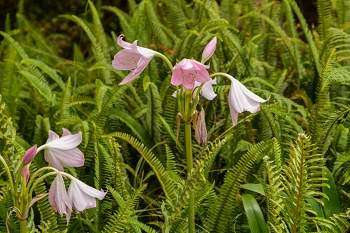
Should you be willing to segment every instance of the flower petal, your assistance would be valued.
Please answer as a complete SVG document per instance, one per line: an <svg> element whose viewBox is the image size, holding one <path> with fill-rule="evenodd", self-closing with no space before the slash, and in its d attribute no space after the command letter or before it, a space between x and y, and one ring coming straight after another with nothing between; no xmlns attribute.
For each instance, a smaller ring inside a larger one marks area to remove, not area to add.
<svg viewBox="0 0 350 233"><path fill-rule="evenodd" d="M229 104L230 112L232 120L233 127L234 126L236 125L238 120L238 116L239 112L238 113L233 105L230 100L231 100L231 92L229 92Z"/></svg>
<svg viewBox="0 0 350 233"><path fill-rule="evenodd" d="M174 69L171 80L171 84L175 86L179 86L183 81L184 78L183 77L182 73L180 69L176 69L175 71Z"/></svg>
<svg viewBox="0 0 350 233"><path fill-rule="evenodd" d="M203 63L209 59L214 53L216 49L217 39L215 36L206 46L204 50L203 49L202 58Z"/></svg>
<svg viewBox="0 0 350 233"><path fill-rule="evenodd" d="M37 149L37 145L34 145L34 146L27 150L24 155L22 159L23 164L26 165L33 161L33 160L35 157Z"/></svg>
<svg viewBox="0 0 350 233"><path fill-rule="evenodd" d="M211 79L204 84L201 89L201 92L200 92L203 97L209 100L213 100L217 95L214 91L212 85L216 85L216 77L215 79Z"/></svg>
<svg viewBox="0 0 350 233"><path fill-rule="evenodd" d="M62 165L55 155L49 150L45 150L44 153L45 162L46 160L52 168L53 167L60 171L64 171L64 169Z"/></svg>
<svg viewBox="0 0 350 233"><path fill-rule="evenodd" d="M50 142L45 144L46 145L45 148L49 147L50 148L54 148L62 150L68 150L72 149L76 147L81 143L82 139L82 133L80 132L76 133L78 134L67 135L63 137L56 139Z"/></svg>
<svg viewBox="0 0 350 233"><path fill-rule="evenodd" d="M102 191L100 191L92 187L87 185L79 180L75 178L73 178L72 180L71 178L71 183L68 190L68 194L69 200L73 207L78 211L82 211L86 209L96 207L96 202L95 198L97 198L101 200L105 197L106 193Z"/></svg>
<svg viewBox="0 0 350 233"><path fill-rule="evenodd" d="M123 39L124 35L122 34L120 35L119 36L117 40L118 45L125 49L130 49L131 45L130 43L123 41Z"/></svg>
<svg viewBox="0 0 350 233"><path fill-rule="evenodd" d="M114 56L113 62L112 60L112 65L115 69L122 70L131 70L136 68L137 66L138 60L143 56L131 50L127 50L125 49L120 51Z"/></svg>
<svg viewBox="0 0 350 233"><path fill-rule="evenodd" d="M59 138L59 137L54 131L50 130L49 131L49 136L47 141L45 142L48 143Z"/></svg>
<svg viewBox="0 0 350 233"><path fill-rule="evenodd" d="M84 165L84 156L82 152L77 148L72 148L74 149L69 150L49 149L47 150L50 155L50 156L55 157L56 160L63 166L76 167L80 167Z"/></svg>
<svg viewBox="0 0 350 233"><path fill-rule="evenodd" d="M67 221L67 225L68 223L71 215L71 211L72 207L69 201L69 200L65 186L62 175L59 172L50 187L48 200L55 212L57 212L62 215L62 214L66 214Z"/></svg>
<svg viewBox="0 0 350 233"><path fill-rule="evenodd" d="M206 82L210 80L209 72L205 69L201 69L203 70L198 70L196 75L195 78L196 81L201 83Z"/></svg>

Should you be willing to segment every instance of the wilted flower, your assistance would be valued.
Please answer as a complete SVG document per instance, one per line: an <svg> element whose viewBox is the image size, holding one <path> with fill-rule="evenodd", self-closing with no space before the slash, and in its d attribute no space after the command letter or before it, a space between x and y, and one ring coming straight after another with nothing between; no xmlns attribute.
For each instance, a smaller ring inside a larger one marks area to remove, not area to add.
<svg viewBox="0 0 350 233"><path fill-rule="evenodd" d="M209 67L209 65L205 65L195 60L191 59L183 59L178 63L174 66L171 80L171 84L175 86L178 86L182 84L184 88L189 89L193 89L195 86L195 81L202 83L210 80L209 74L207 70Z"/></svg>
<svg viewBox="0 0 350 233"><path fill-rule="evenodd" d="M23 173L21 174L26 176L26 182L28 182L30 176L30 172L28 166L26 166L28 165L24 166L21 173Z"/></svg>
<svg viewBox="0 0 350 233"><path fill-rule="evenodd" d="M150 49L145 48L137 46L137 40L131 44L122 40L124 35L120 35L117 41L118 45L125 49L118 52L114 57L112 64L113 67L118 70L129 70L131 71L123 80L120 84L121 85L128 83L132 81L142 73L142 72L149 63L153 57L157 52Z"/></svg>
<svg viewBox="0 0 350 233"><path fill-rule="evenodd" d="M260 103L265 102L267 101L265 100L253 93L244 86L244 85L234 78L232 76L228 75L227 77L229 77L231 81L231 87L229 93L229 99L228 99L233 125L236 125L237 123L238 118L238 114L244 111L249 111L252 113L254 113L260 110Z"/></svg>
<svg viewBox="0 0 350 233"><path fill-rule="evenodd" d="M203 49L202 58L202 63L205 63L208 59L212 58L211 57L214 53L216 49L217 39L215 36L206 46L204 50Z"/></svg>
<svg viewBox="0 0 350 233"><path fill-rule="evenodd" d="M74 209L79 212L84 210L87 209L96 207L96 199L97 197L100 201L101 200L105 197L106 193L102 191L100 191L92 187L73 177L71 177L71 182L68 191L68 197L71 204Z"/></svg>
<svg viewBox="0 0 350 233"><path fill-rule="evenodd" d="M26 165L30 163L34 158L36 154L37 149L37 145L34 145L34 146L27 150L24 155L22 159L23 164Z"/></svg>
<svg viewBox="0 0 350 233"><path fill-rule="evenodd" d="M64 181L62 175L58 172L56 177L50 187L48 199L50 204L54 210L54 211L59 213L62 217L62 214L66 214L67 224L69 222L72 210L72 206L69 200L66 189Z"/></svg>
<svg viewBox="0 0 350 233"><path fill-rule="evenodd" d="M203 108L202 109L199 114L197 118L196 126L195 131L195 138L199 145L200 144L205 144L207 141L207 132L205 120L205 112Z"/></svg>
<svg viewBox="0 0 350 233"><path fill-rule="evenodd" d="M46 143L38 148L37 152L44 149L45 160L53 167L60 171L64 171L63 166L78 167L83 166L84 162L84 154L76 147L82 142L82 136L81 132L72 135L69 130L63 128L63 133L61 138L53 131L49 130L49 137Z"/></svg>

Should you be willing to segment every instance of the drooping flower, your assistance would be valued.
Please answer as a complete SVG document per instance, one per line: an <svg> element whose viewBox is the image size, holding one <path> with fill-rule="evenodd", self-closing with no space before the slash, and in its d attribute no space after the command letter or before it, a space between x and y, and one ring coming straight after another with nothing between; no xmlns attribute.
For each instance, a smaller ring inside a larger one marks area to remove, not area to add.
<svg viewBox="0 0 350 233"><path fill-rule="evenodd" d="M230 77L231 83L231 87L229 93L229 99L228 99L233 125L236 125L237 123L238 118L238 114L244 111L250 111L251 113L255 113L260 110L260 103L266 102L266 100L265 100L253 93L244 86L244 85L234 78L232 76L228 75Z"/></svg>
<svg viewBox="0 0 350 233"><path fill-rule="evenodd" d="M203 49L202 58L202 63L205 63L208 59L212 58L211 57L214 53L216 49L217 39L215 36L206 46L204 50Z"/></svg>
<svg viewBox="0 0 350 233"><path fill-rule="evenodd" d="M28 166L27 165L23 167L21 174L26 176L26 182L28 182L30 176L30 172Z"/></svg>
<svg viewBox="0 0 350 233"><path fill-rule="evenodd" d="M178 86L182 84L184 88L189 89L193 89L195 86L195 81L202 83L210 80L209 74L207 70L208 68L209 70L209 65L205 65L195 60L191 59L183 59L178 63L174 66L171 80L171 84L175 86Z"/></svg>
<svg viewBox="0 0 350 233"><path fill-rule="evenodd" d="M36 154L37 149L37 145L34 145L34 146L27 150L24 155L22 159L23 164L26 165L30 163L34 158Z"/></svg>
<svg viewBox="0 0 350 233"><path fill-rule="evenodd" d="M84 210L87 209L96 207L96 199L97 197L100 201L101 200L105 197L106 193L102 191L100 191L92 187L73 177L71 177L71 181L70 185L68 189L68 197L71 205L75 210L79 212Z"/></svg>
<svg viewBox="0 0 350 233"><path fill-rule="evenodd" d="M53 131L49 130L49 137L46 143L38 148L37 152L44 150L45 159L49 164L51 166L59 170L60 171L64 171L63 166L79 167L84 165L84 154L76 147L82 142L82 136L81 132L76 134L72 134L68 129L63 128L63 133L61 138Z"/></svg>
<svg viewBox="0 0 350 233"><path fill-rule="evenodd" d="M68 225L70 218L72 210L72 206L69 200L64 181L62 175L58 172L56 177L50 187L48 199L51 206L54 210L54 211L59 213L60 215L65 214L66 216L67 221L67 225Z"/></svg>
<svg viewBox="0 0 350 233"><path fill-rule="evenodd" d="M131 71L123 80L120 84L121 85L128 83L132 81L142 73L142 72L149 63L153 57L157 52L150 49L144 48L137 45L137 40L131 44L127 42L123 41L124 35L120 35L117 40L118 45L124 48L116 54L112 62L113 67L118 70L129 70Z"/></svg>

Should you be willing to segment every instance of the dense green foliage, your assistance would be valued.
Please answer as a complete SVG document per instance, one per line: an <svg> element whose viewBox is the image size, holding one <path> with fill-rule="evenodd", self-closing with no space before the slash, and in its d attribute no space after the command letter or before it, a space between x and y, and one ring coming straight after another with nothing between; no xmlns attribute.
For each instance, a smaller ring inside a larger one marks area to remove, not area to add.
<svg viewBox="0 0 350 233"><path fill-rule="evenodd" d="M187 232L188 191L195 190L196 232L343 232L350 227L350 177L350 145L348 117L350 110L350 0L317 0L318 24L316 28L308 25L295 0L240 0L192 0L144 0L139 3L133 0L128 0L128 12L115 6L95 5L89 0L84 16L67 14L59 16L75 24L89 49L87 53L83 53L81 44L74 44L72 59L60 57L55 39L58 35L44 36L37 31L20 7L15 19L17 27L11 30L10 16L5 22L4 31L0 31L0 153L11 166L11 172L16 173L24 152L34 144L42 145L46 142L49 128L59 134L65 127L73 133L82 131L83 141L79 147L85 156L85 167L68 169L81 180L98 189L108 190L108 194L95 208L73 215L68 227L64 218L55 213L45 198L33 205L28 222L34 232ZM177 125L177 100L171 96L176 89L169 83L171 75L166 64L155 57L138 79L127 85L118 85L128 73L113 69L111 62L114 55L121 49L115 41L119 34L124 34L127 42L138 40L138 45L158 51L168 57L173 64L184 58L199 59L203 48L215 35L218 39L217 49L210 61L210 71L230 73L255 93L268 100L257 114L241 113L237 125L233 128L227 101L229 83L219 77L215 92L219 95L212 101L200 100L200 105L205 109L209 143L198 146L193 137L194 169L186 178L183 124ZM6 221L11 232L19 232L18 220L11 210L12 202L6 174L0 164L0 232L6 232ZM105 31L104 12L116 16L119 31ZM49 177L35 188L35 195L47 192L53 179ZM30 168L32 172L46 164L41 151Z"/></svg>

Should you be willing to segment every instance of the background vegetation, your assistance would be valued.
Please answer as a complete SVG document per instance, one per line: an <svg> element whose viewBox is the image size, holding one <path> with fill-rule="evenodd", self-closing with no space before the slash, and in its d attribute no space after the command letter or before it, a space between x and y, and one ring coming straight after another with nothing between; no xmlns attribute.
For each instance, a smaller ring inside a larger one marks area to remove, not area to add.
<svg viewBox="0 0 350 233"><path fill-rule="evenodd" d="M46 142L49 128L60 134L63 127L74 133L81 131L84 139L79 149L85 154L85 167L69 170L84 182L98 189L109 189L106 198L98 203L97 207L72 216L70 224L53 211L45 198L33 206L28 222L33 232L186 232L188 191L195 190L196 232L346 232L349 226L349 177L350 171L349 116L350 0L315 0L315 15L306 14L308 7L293 0L272 1L268 0L219 1L151 0L129 1L75 1L71 4L43 1L43 8L38 8L33 1L19 1L17 5L4 3L12 13L6 14L0 33L0 153L12 167L14 173L25 151L35 144L41 145ZM219 95L212 101L200 100L205 109L209 143L203 147L194 141L195 170L187 177L181 124L177 143L176 100L171 96L174 91L166 64L155 58L138 79L124 86L118 85L127 73L113 69L110 61L121 48L116 43L116 38L122 32L129 43L138 40L138 45L154 49L170 58L173 64L184 58L199 59L204 46L216 35L218 39L217 49L210 61L210 72L225 72L231 74L258 95L268 100L257 114L241 113L238 126L232 127L227 100L229 83L219 78L215 91ZM5 222L12 204L6 173L1 172L0 231L6 232ZM47 192L53 179L49 178L35 189L35 195ZM42 156L37 155L31 168L31 172L47 164ZM13 214L9 222L10 232L19 232L18 222Z"/></svg>

